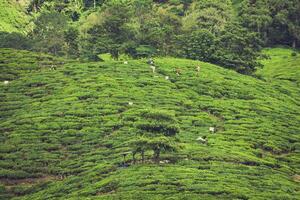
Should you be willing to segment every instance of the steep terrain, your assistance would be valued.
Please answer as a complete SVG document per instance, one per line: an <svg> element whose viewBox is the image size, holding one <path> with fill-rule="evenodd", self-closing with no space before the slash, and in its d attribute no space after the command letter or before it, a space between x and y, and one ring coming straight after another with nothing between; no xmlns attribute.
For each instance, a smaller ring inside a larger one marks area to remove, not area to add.
<svg viewBox="0 0 300 200"><path fill-rule="evenodd" d="M299 99L300 91L300 63L299 56L288 49L276 48L272 49L267 49L263 52L271 57L271 59L264 60L263 63L265 67L258 71L257 74L262 77L267 81L280 90L284 93L294 96L298 96Z"/></svg>
<svg viewBox="0 0 300 200"><path fill-rule="evenodd" d="M120 61L111 61L95 63L78 63L74 61L65 61L45 55L6 49L1 49L0 54L0 69L1 73L0 96L0 199L177 199L299 199L300 152L300 109L299 76L300 56L291 56L291 51L282 49L267 50L272 59L264 61L265 68L257 73L260 79L247 76L206 63L188 60L169 58L155 58L157 69L154 75L145 60L129 60L127 65ZM163 153L160 164L154 164L150 159L152 152L146 152L146 163L132 163L131 154L126 157L126 167L122 166L124 152L130 152L129 141L136 137L136 131L133 125L139 110L152 107L175 112L180 128L178 139L179 152ZM203 144L196 140L200 136L207 136L208 144ZM208 133L211 126L217 127L216 133ZM197 64L201 67L200 74L195 73ZM178 77L175 72L176 67L183 73ZM165 76L171 77L166 80Z"/></svg>

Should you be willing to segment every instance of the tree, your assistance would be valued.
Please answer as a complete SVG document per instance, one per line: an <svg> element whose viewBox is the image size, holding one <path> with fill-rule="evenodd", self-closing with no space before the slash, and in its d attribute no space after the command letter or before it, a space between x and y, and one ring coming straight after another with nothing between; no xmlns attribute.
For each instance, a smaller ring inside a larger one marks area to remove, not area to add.
<svg viewBox="0 0 300 200"><path fill-rule="evenodd" d="M34 45L34 49L38 51L47 52L56 55L62 55L64 54L63 50L65 43L65 32L67 29L67 18L64 14L53 11L51 12L45 12L41 13L39 17L35 20L35 26L33 30L30 34L30 35L33 39L35 43Z"/></svg>
<svg viewBox="0 0 300 200"><path fill-rule="evenodd" d="M268 45L272 45L281 44L297 47L297 44L300 39L300 7L299 0L255 0L257 1L249 0L244 0L239 10L238 15L241 22L243 26L252 31L258 32L262 38L266 41Z"/></svg>
<svg viewBox="0 0 300 200"><path fill-rule="evenodd" d="M132 150L133 160L134 164L136 161L135 155L138 153L140 153L142 158L142 162L144 162L145 158L145 151L149 148L148 144L148 140L147 139L142 137L139 137L135 139L136 140L131 141Z"/></svg>
<svg viewBox="0 0 300 200"><path fill-rule="evenodd" d="M267 0L259 0L255 1L248 0L244 1L243 1L239 9L238 15L241 22L242 26L247 28L252 31L259 33L262 38L263 38L265 42L267 39L267 31L269 27L272 22L271 12L270 11Z"/></svg>
<svg viewBox="0 0 300 200"><path fill-rule="evenodd" d="M131 30L128 25L129 20L131 16L131 6L130 1L123 2L115 1L111 1L104 5L103 11L96 16L98 18L93 26L88 30L88 34L86 38L85 42L90 43L86 46L92 46L95 54L106 53L110 53L114 59L118 59L120 54L126 51L126 47L131 46L127 44L134 42L134 36Z"/></svg>
<svg viewBox="0 0 300 200"><path fill-rule="evenodd" d="M79 54L79 48L78 44L79 42L78 40L79 36L79 32L76 28L72 27L69 28L69 29L65 31L64 36L67 47L67 52L69 56L74 57L76 58Z"/></svg>
<svg viewBox="0 0 300 200"><path fill-rule="evenodd" d="M31 0L31 1L28 6L27 11L30 12L38 12L41 8L43 4L44 4L46 0Z"/></svg>
<svg viewBox="0 0 300 200"><path fill-rule="evenodd" d="M85 9L86 8L90 8L91 7L95 9L96 7L103 4L105 0L83 0L84 4Z"/></svg>
<svg viewBox="0 0 300 200"><path fill-rule="evenodd" d="M262 47L262 42L259 37L257 33L250 32L245 28L241 27L238 23L233 23L226 26L224 30L216 40L216 50L213 56L213 63L219 64L222 66L233 69L240 73L246 74L250 74L256 70L256 67L261 66L257 61L261 55L260 51Z"/></svg>
<svg viewBox="0 0 300 200"><path fill-rule="evenodd" d="M255 71L256 67L261 65L256 61L261 55L260 51L262 47L262 42L259 37L258 33L252 32L243 27L237 23L230 23L225 26L223 31L216 35L207 30L194 31L190 33L185 33L181 38L180 43L178 48L181 49L181 56L186 58L204 61L213 63L222 66L233 69L240 73L246 74L250 74Z"/></svg>
<svg viewBox="0 0 300 200"><path fill-rule="evenodd" d="M143 110L140 114L140 118L135 124L137 131L138 137L133 143L133 152L141 151L142 157L144 157L144 152L149 149L153 150L153 159L155 162L159 162L160 154L163 151L172 151L176 150L175 139L176 134L179 132L179 129L176 122L174 114L167 111L161 110L156 110L150 109L152 110Z"/></svg>
<svg viewBox="0 0 300 200"><path fill-rule="evenodd" d="M187 12L187 15L183 19L183 30L187 32L202 29L208 29L211 33L216 34L223 30L227 23L231 22L232 16L232 4L230 0L207 0L205 1L196 1L192 4Z"/></svg>
<svg viewBox="0 0 300 200"><path fill-rule="evenodd" d="M297 47L297 43L300 39L300 5L299 0L270 0L270 6L272 14L272 16L274 19L273 24L275 25L275 24L279 25L282 30L283 31L287 33L284 37L284 42L288 42L295 48ZM274 28L277 26L274 26L273 30Z"/></svg>
<svg viewBox="0 0 300 200"><path fill-rule="evenodd" d="M180 33L181 22L178 16L162 8L149 7L143 14L135 16L135 20L132 21L136 23L137 31L135 32L137 40L140 45L147 46L151 48L155 48L161 55L172 55L176 50L175 43L176 45L176 35Z"/></svg>
<svg viewBox="0 0 300 200"><path fill-rule="evenodd" d="M4 32L0 32L0 48L10 48L19 49L30 50L32 47L32 42L29 38L25 36L20 33L14 33L16 32L10 33Z"/></svg>
<svg viewBox="0 0 300 200"><path fill-rule="evenodd" d="M216 38L215 37L212 33L207 30L200 30L198 31L194 31L190 33L186 33L181 36L180 47L181 51L182 49L181 55L186 58L197 60L205 61L208 62L212 62L213 57L215 50L215 42Z"/></svg>

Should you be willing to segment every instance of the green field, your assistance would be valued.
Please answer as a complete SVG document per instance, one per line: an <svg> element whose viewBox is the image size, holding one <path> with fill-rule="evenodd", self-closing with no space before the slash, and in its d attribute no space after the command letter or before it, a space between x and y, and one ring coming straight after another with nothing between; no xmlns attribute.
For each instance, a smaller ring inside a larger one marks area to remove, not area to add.
<svg viewBox="0 0 300 200"><path fill-rule="evenodd" d="M119 61L80 63L76 61L68 61L42 54L5 49L0 49L0 133L0 199L171 199L299 199L300 151L300 91L299 87L300 73L300 56L291 56L291 50L278 48L265 50L271 59L262 61L265 67L257 72L257 78L243 75L211 64L195 61L171 58L155 58L157 69L154 75L145 60L129 60L127 65ZM126 156L126 168L122 164L123 160L122 153L130 151L129 141L136 137L136 130L134 126L138 111L147 108L154 108L174 112L180 127L177 142L180 147L178 152L162 153L160 165L151 161L152 152L146 152L146 162L133 164L131 155ZM207 136L208 144L202 144L196 140L200 136ZM216 133L208 133L211 126L217 127ZM183 73L178 77L175 72L176 67ZM198 75L195 69L196 65L200 65L201 69ZM164 77L169 75L169 81Z"/></svg>

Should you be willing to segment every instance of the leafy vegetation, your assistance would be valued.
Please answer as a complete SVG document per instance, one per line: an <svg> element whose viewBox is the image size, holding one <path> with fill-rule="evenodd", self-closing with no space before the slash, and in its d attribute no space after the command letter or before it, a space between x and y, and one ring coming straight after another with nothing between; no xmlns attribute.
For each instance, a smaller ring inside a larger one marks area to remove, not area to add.
<svg viewBox="0 0 300 200"><path fill-rule="evenodd" d="M4 15L3 23L15 24L17 29L3 28L9 32L16 31L20 32L21 27L28 27L25 38L13 34L8 36L4 34L0 34L0 41L9 40L5 45L0 45L3 48L21 48L25 50L32 50L72 58L78 58L82 60L100 61L99 55L109 53L115 60L124 54L134 58L157 56L169 56L200 60L208 62L232 69L244 74L253 74L260 66L257 60L262 56L261 51L262 47L267 47L280 44L287 45L297 48L299 41L299 5L298 0L261 0L255 1L245 0L239 1L225 0L213 0L199 1L185 0L163 1L141 0L124 0L120 1L112 0L75 0L71 1L49 0L30 0L21 8L28 11L26 17L21 16L25 14L17 9L11 11L14 22ZM15 37L21 43L29 43L32 45L14 45ZM11 8L13 4L3 0L3 7ZM28 26L25 22L29 18L32 23ZM19 17L25 20L18 22Z"/></svg>
<svg viewBox="0 0 300 200"><path fill-rule="evenodd" d="M0 0L0 200L47 199L224 199L280 199L295 200L300 198L300 60L299 49L300 31L300 0L85 0Z"/></svg>
<svg viewBox="0 0 300 200"><path fill-rule="evenodd" d="M16 32L23 33L28 31L27 26L29 22L29 16L27 16L22 8L18 3L13 0L0 0L0 31L7 32Z"/></svg>
<svg viewBox="0 0 300 200"><path fill-rule="evenodd" d="M67 61L43 54L1 48L0 59L1 80L0 89L1 112L0 123L1 134L0 141L0 194L2 199L163 199L298 199L299 193L299 135L300 127L299 54L292 56L291 50L277 48L265 50L270 59L261 61L265 67L256 73L257 78L247 76L204 62L172 58L154 58L157 72L153 73L145 59L121 61L89 62ZM154 163L153 157L157 143L162 150ZM207 144L199 143L196 138L206 136ZM215 133L209 133L209 127L215 127ZM176 69L180 69L180 75L176 75ZM196 71L196 66L200 66L200 72ZM133 159L132 153L138 152ZM143 157L139 154L144 150Z"/></svg>

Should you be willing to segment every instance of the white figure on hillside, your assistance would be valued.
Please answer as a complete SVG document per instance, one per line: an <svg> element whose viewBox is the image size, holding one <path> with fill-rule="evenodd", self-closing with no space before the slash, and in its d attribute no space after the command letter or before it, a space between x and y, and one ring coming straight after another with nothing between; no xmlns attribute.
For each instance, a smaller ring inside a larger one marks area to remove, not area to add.
<svg viewBox="0 0 300 200"><path fill-rule="evenodd" d="M165 76L165 80L169 80L169 76Z"/></svg>
<svg viewBox="0 0 300 200"><path fill-rule="evenodd" d="M176 75L179 76L181 75L181 70L178 68L176 68L175 71L176 71Z"/></svg>
<svg viewBox="0 0 300 200"><path fill-rule="evenodd" d="M159 162L161 164L165 164L171 162L168 160L164 160Z"/></svg>
<svg viewBox="0 0 300 200"><path fill-rule="evenodd" d="M128 61L124 61L124 64L128 64Z"/></svg>
<svg viewBox="0 0 300 200"><path fill-rule="evenodd" d="M155 73L156 67L151 65L150 68L151 68L153 73Z"/></svg>
<svg viewBox="0 0 300 200"><path fill-rule="evenodd" d="M204 137L198 137L196 140L202 143L207 143L207 142L205 135Z"/></svg>
<svg viewBox="0 0 300 200"><path fill-rule="evenodd" d="M53 64L52 66L51 64L50 71L52 70L56 70L56 68Z"/></svg>
<svg viewBox="0 0 300 200"><path fill-rule="evenodd" d="M197 74L201 73L200 72L200 66L198 64L196 67Z"/></svg>
<svg viewBox="0 0 300 200"><path fill-rule="evenodd" d="M215 131L215 127L209 127L209 131L212 133L216 132Z"/></svg>
<svg viewBox="0 0 300 200"><path fill-rule="evenodd" d="M133 102L128 102L128 105L131 106L133 105Z"/></svg>
<svg viewBox="0 0 300 200"><path fill-rule="evenodd" d="M154 61L151 57L147 62L149 65L154 66Z"/></svg>
<svg viewBox="0 0 300 200"><path fill-rule="evenodd" d="M9 83L10 82L6 80L5 82L4 80L4 85L8 85Z"/></svg>

